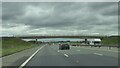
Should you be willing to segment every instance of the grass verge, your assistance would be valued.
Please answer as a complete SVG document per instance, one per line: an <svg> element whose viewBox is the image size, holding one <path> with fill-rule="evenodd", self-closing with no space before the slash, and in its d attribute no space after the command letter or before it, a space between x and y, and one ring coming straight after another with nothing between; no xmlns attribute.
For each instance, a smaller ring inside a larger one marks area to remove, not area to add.
<svg viewBox="0 0 120 68"><path fill-rule="evenodd" d="M107 46L108 45L114 45L114 46L119 44L120 43L119 41L118 43L119 39L118 37L110 37L106 38L103 38L102 40L102 44Z"/></svg>
<svg viewBox="0 0 120 68"><path fill-rule="evenodd" d="M18 52L23 51L23 50L35 47L35 44L33 44L29 42L24 41L19 38L6 38L8 39L3 38L2 41L2 57L5 56Z"/></svg>
<svg viewBox="0 0 120 68"><path fill-rule="evenodd" d="M2 55L2 40L0 38L0 58Z"/></svg>

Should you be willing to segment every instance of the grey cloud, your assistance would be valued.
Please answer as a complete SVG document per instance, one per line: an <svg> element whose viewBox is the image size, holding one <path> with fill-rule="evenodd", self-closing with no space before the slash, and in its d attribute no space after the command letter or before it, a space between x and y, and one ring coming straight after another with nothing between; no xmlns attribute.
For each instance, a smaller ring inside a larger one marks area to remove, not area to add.
<svg viewBox="0 0 120 68"><path fill-rule="evenodd" d="M94 12L99 13L105 15L110 15L111 16L118 15L118 2L106 2L108 3L104 2L102 2L96 3L98 2L94 3L96 2L92 3L88 3L88 9Z"/></svg>
<svg viewBox="0 0 120 68"><path fill-rule="evenodd" d="M109 9L101 13L104 15L113 16L117 16L118 14L118 6L114 7L111 8L113 9Z"/></svg>
<svg viewBox="0 0 120 68"><path fill-rule="evenodd" d="M0 13L1 15L2 13L2 3L0 1L0 10L1 8Z"/></svg>
<svg viewBox="0 0 120 68"><path fill-rule="evenodd" d="M109 28L107 27L111 26L110 33L116 29L118 28L110 25L114 25L118 24L117 21L117 3L107 2L103 2L101 3L97 2L93 3L81 2L62 2L58 3L50 2L44 3L46 2L34 3L36 2L31 3L23 2L25 3L19 2L21 3L15 2L17 3L10 2L12 3L8 3L4 2L2 8L3 6L3 13L2 17L3 21L3 24L2 24L4 28L10 28L19 26L20 24L24 26L26 25L31 27L25 31L29 31L33 29L40 29L40 31L43 31L39 28L46 28L45 31L49 31L48 34L51 33L55 33L53 32L59 33L63 31L64 33L64 30L69 33L72 33L71 30L75 31L76 30L77 30L79 34L81 31L79 30L88 30L88 32L92 31L93 32L98 31L99 29L100 33L104 33L106 31L101 31L104 29L109 30ZM55 30L62 30L56 32ZM25 14L28 13L28 15ZM10 24L12 25L7 25ZM14 25L17 24L19 25ZM29 7L31 8L28 8ZM102 28L103 27L105 28Z"/></svg>
<svg viewBox="0 0 120 68"><path fill-rule="evenodd" d="M9 2L5 3L7 2L4 3L3 1L2 5L3 9L2 7L2 13L3 11L2 16L2 20L4 21L8 20L12 20L16 19L17 16L19 16L24 13L24 6L22 4L18 3L11 3Z"/></svg>
<svg viewBox="0 0 120 68"><path fill-rule="evenodd" d="M94 2L92 3L88 3L88 7L92 8L92 10L97 10L107 8L110 6L116 5L118 3L116 2Z"/></svg>

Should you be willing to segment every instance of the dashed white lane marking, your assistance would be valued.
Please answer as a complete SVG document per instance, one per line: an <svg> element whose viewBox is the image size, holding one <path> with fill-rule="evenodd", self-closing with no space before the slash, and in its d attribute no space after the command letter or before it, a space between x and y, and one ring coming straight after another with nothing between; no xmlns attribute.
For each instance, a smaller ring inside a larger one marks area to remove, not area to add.
<svg viewBox="0 0 120 68"><path fill-rule="evenodd" d="M64 54L65 57L70 57L66 54Z"/></svg>
<svg viewBox="0 0 120 68"><path fill-rule="evenodd" d="M94 54L96 55L103 56L103 54L95 53Z"/></svg>
<svg viewBox="0 0 120 68"><path fill-rule="evenodd" d="M45 46L40 47L35 53L33 53L22 65L18 68L23 68L34 56Z"/></svg>

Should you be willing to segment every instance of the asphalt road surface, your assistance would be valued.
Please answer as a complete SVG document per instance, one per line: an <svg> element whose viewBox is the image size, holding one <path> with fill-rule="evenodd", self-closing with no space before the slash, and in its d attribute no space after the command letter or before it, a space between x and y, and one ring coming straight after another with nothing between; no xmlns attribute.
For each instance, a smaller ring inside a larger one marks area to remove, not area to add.
<svg viewBox="0 0 120 68"><path fill-rule="evenodd" d="M70 49L71 50L57 50L59 49L57 45L57 44L53 45L43 45L45 46L41 48L32 59L28 62L27 63L25 66L118 66L118 52L116 51L112 51L111 49L111 51L103 49L102 51L102 49L86 47L82 47L78 46L80 47L71 46Z"/></svg>

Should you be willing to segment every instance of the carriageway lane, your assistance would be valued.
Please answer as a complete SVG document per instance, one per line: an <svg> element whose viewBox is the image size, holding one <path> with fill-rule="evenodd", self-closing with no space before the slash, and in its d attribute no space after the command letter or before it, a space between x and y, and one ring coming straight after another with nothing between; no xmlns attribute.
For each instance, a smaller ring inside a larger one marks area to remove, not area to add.
<svg viewBox="0 0 120 68"><path fill-rule="evenodd" d="M90 48L92 47L83 47L77 46L79 47L73 46L72 45L70 50L60 50L60 52L71 54L92 54L97 53L102 54L106 56L109 56L113 57L118 58L118 49L115 51L107 49L100 48L94 47ZM58 46L55 46L51 48L55 49L53 50L58 50Z"/></svg>
<svg viewBox="0 0 120 68"><path fill-rule="evenodd" d="M106 51L102 52L104 51L96 50L86 49L78 47L72 47L72 45L70 50L58 50L58 46L56 45L50 45L52 46L47 45L41 49L30 61L31 62L28 62L26 66L118 66L118 58L117 56L113 56L113 55L117 55L117 53L112 52L108 51L108 52Z"/></svg>
<svg viewBox="0 0 120 68"><path fill-rule="evenodd" d="M69 66L72 64L70 63L69 62L63 54L59 53L51 48L51 46L45 46L34 56L26 66Z"/></svg>

